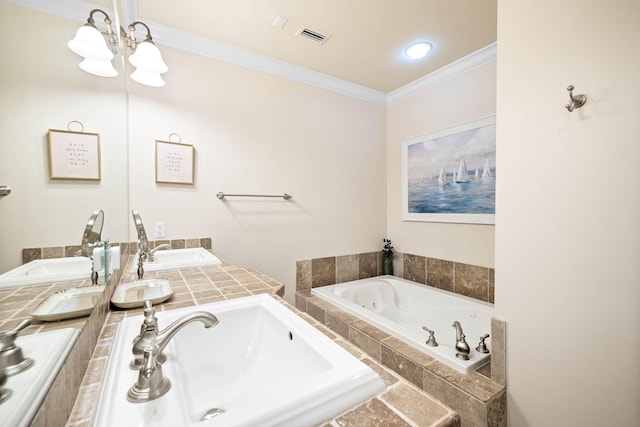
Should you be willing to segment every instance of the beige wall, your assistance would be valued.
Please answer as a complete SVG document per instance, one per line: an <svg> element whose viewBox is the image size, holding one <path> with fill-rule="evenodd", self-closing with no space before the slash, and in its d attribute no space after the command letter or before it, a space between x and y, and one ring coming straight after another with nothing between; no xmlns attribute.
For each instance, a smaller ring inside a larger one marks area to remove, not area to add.
<svg viewBox="0 0 640 427"><path fill-rule="evenodd" d="M285 284L287 298L294 298L296 260L371 251L379 247L385 234L385 107L180 51L163 48L163 54L171 69L166 75L167 86L161 89L146 88L136 84L129 84L130 206L141 213L151 239L155 221L165 221L168 239L212 236L214 250L236 265L257 268ZM167 140L171 132L179 133L184 143L193 144L196 150L196 182L195 186L157 185L154 181L154 140ZM262 194L293 194L293 200L229 198L221 202L215 196L218 191L229 193Z"/></svg>
<svg viewBox="0 0 640 427"><path fill-rule="evenodd" d="M498 2L498 161L496 239L496 314L507 321L508 414L511 426L640 426L640 313L637 306L640 299L640 169L637 162L640 157L640 60L637 43L640 38L640 3L636 1L562 1L543 0ZM585 107L570 114L564 108L569 83L589 98Z"/></svg>
<svg viewBox="0 0 640 427"><path fill-rule="evenodd" d="M398 251L487 267L494 267L494 225L414 222L405 222L401 220L401 140L424 134L495 114L496 61L494 60L422 91L413 96L389 105L387 113L387 192L388 196L387 211L387 235L393 242Z"/></svg>

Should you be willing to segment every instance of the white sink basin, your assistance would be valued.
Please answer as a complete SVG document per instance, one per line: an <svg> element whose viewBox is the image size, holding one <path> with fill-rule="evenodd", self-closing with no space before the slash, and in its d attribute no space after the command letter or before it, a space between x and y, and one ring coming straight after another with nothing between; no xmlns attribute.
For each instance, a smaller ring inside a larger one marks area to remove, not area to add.
<svg viewBox="0 0 640 427"><path fill-rule="evenodd" d="M16 339L16 344L22 348L24 356L34 360L33 366L22 372L8 377L5 387L12 391L9 399L0 405L0 423L4 427L17 427L28 426L33 418L73 345L79 332L76 328L66 328L32 335L20 336Z"/></svg>
<svg viewBox="0 0 640 427"><path fill-rule="evenodd" d="M0 275L0 288L30 285L75 280L90 279L92 270L92 261L86 257L67 257L65 258L39 259L29 262Z"/></svg>
<svg viewBox="0 0 640 427"><path fill-rule="evenodd" d="M385 386L376 373L312 326L271 297L265 294L156 314L161 328L182 315L198 310L211 312L219 319L219 325L207 329L197 322L188 325L179 331L165 350L168 359L162 366L164 374L173 384L167 394L150 402L132 403L127 400L127 392L137 379L138 372L127 367L132 358L131 341L139 332L142 316L124 319L116 332L97 412L97 426L235 426L289 426L296 427L313 426L330 419L381 392ZM224 411L212 419L200 421L207 412L216 409Z"/></svg>
<svg viewBox="0 0 640 427"><path fill-rule="evenodd" d="M206 249L202 248L186 248L184 249L178 249L160 250L154 253L154 261L144 263L144 268L145 272L170 270L173 269L181 269L222 265L222 261ZM135 259L131 266L131 273L135 272L137 269L139 255L136 255Z"/></svg>

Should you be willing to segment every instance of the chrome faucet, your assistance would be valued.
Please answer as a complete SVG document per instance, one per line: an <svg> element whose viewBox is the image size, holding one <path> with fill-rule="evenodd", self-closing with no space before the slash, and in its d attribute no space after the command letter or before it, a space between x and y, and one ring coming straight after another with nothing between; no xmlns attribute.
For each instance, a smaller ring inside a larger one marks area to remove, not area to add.
<svg viewBox="0 0 640 427"><path fill-rule="evenodd" d="M32 359L24 357L22 349L14 343L19 332L31 325L31 319L26 319L21 322L11 331L0 333L0 370L2 370L9 376L17 374L31 367L35 363Z"/></svg>
<svg viewBox="0 0 640 427"><path fill-rule="evenodd" d="M144 275L144 262L154 262L155 258L154 256L156 252L162 249L171 249L171 246L168 244L161 244L153 249L147 251L140 249L138 257L138 261L137 274L138 280L142 280Z"/></svg>
<svg viewBox="0 0 640 427"><path fill-rule="evenodd" d="M457 351L456 357L462 360L468 360L469 358L470 348L465 339L465 335L464 334L461 326L458 321L454 321L453 326L456 330L456 343L455 347Z"/></svg>
<svg viewBox="0 0 640 427"><path fill-rule="evenodd" d="M173 322L162 331L159 330L157 320L151 301L147 300L144 306L144 314L145 318L141 326L140 333L133 341L133 351L134 358L130 365L131 369L137 369L145 364L145 349L150 347L157 346L157 355L152 358L163 364L167 357L162 353L164 349L176 333L188 324L197 321L202 322L207 329L218 324L218 320L212 313L201 311L197 311L186 314Z"/></svg>
<svg viewBox="0 0 640 427"><path fill-rule="evenodd" d="M148 252L147 257L147 258L149 262L153 262L155 260L154 256L156 252L162 249L171 249L171 246L168 244L161 244Z"/></svg>
<svg viewBox="0 0 640 427"><path fill-rule="evenodd" d="M159 353L157 344L144 349L144 363L139 372L137 381L130 388L127 395L127 399L131 402L136 403L151 401L167 393L171 387L171 383L169 379L163 376L161 363L156 359Z"/></svg>

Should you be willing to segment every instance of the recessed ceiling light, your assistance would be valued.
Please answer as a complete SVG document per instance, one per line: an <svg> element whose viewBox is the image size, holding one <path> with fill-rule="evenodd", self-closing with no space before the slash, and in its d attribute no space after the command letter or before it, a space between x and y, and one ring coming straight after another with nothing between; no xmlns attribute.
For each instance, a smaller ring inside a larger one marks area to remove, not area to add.
<svg viewBox="0 0 640 427"><path fill-rule="evenodd" d="M418 59L422 58L427 55L428 52L432 50L432 45L427 42L419 42L411 45L405 50L405 54L410 58L414 59Z"/></svg>

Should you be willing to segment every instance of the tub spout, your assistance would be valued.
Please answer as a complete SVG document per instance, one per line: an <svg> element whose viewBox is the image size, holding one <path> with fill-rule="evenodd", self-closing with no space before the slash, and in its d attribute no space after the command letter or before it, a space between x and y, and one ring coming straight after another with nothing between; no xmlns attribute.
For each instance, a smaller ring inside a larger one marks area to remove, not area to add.
<svg viewBox="0 0 640 427"><path fill-rule="evenodd" d="M461 326L458 321L454 321L453 326L456 330L456 343L455 347L457 351L456 357L462 360L468 360L469 358L470 348L465 339L465 335L464 334Z"/></svg>
<svg viewBox="0 0 640 427"><path fill-rule="evenodd" d="M141 327L140 334L133 340L133 348L134 360L130 363L130 368L137 369L144 365L144 349L150 347L157 346L157 360L160 364L166 361L166 356L162 353L164 349L176 333L188 324L198 321L204 324L205 328L209 328L218 324L218 319L212 314L208 312L200 311L189 313L181 317L172 323L163 330L159 330L155 314L155 310L152 306L151 301L146 300L145 303L144 314L145 318Z"/></svg>

